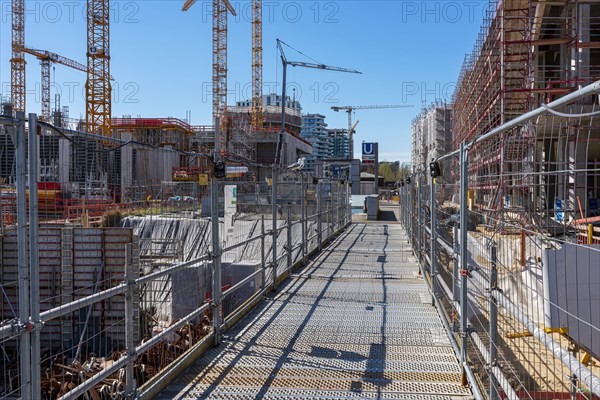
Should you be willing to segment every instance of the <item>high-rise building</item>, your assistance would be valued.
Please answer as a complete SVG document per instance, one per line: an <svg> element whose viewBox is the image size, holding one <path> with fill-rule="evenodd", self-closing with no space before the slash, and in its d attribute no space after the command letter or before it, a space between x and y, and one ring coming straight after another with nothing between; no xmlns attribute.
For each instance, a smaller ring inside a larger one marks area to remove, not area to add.
<svg viewBox="0 0 600 400"><path fill-rule="evenodd" d="M328 133L327 126L324 115L318 114L306 114L302 116L302 123L301 136L311 144L313 149L313 153L306 157L306 164L305 169L309 171L315 171L314 161L333 157L333 142Z"/></svg>
<svg viewBox="0 0 600 400"><path fill-rule="evenodd" d="M333 146L332 150L332 154L333 158L342 159L350 159L350 143L349 134L347 129L332 128L327 130Z"/></svg>

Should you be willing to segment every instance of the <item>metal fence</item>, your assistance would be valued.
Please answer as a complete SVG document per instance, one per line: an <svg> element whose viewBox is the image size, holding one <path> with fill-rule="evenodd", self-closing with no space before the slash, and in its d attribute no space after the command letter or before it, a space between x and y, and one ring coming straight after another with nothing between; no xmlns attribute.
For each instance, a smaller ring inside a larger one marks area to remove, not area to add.
<svg viewBox="0 0 600 400"><path fill-rule="evenodd" d="M303 265L314 252L348 225L351 220L348 183L335 180L317 179L300 172L273 169L261 172L269 177L263 181L231 181L211 179L207 193L186 213L139 213L125 217L112 227L89 227L80 222L39 224L38 208L27 206L36 202L36 175L34 166L25 175L24 137L17 147L16 225L5 225L0 239L0 355L0 398L67 399L150 398L208 348L219 344L222 334L286 278L294 268ZM29 204L24 194L26 176L30 179Z"/></svg>
<svg viewBox="0 0 600 400"><path fill-rule="evenodd" d="M36 120L35 114L31 114L28 119L21 124L3 117L0 123L0 230L15 223L17 219L16 172L16 136L24 137L28 148L29 137L36 138L33 143L37 156L37 208L39 221L56 223L65 220L75 223L93 226L106 225L106 215L118 216L191 212L199 209L200 201L208 194L208 175L211 163L204 147L205 143L198 136L192 141L189 135L165 130L154 135L162 138L164 142L154 142L140 134L136 136L138 140L132 139L130 133L116 132L124 138L108 138L56 127ZM167 140L166 135L175 135L185 139L186 144L176 146Z"/></svg>
<svg viewBox="0 0 600 400"><path fill-rule="evenodd" d="M464 382L469 382L478 398L497 399L598 399L600 395L600 238L597 200L599 196L600 120L598 97L600 82L591 85L496 128L433 162L430 171L418 171L405 181L400 191L401 218L432 294L432 298L454 342L456 352L464 368Z"/></svg>

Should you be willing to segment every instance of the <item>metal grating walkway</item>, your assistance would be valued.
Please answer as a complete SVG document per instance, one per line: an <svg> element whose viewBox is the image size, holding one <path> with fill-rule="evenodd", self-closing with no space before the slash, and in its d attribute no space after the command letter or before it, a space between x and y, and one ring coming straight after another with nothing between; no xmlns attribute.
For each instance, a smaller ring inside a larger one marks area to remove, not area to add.
<svg viewBox="0 0 600 400"><path fill-rule="evenodd" d="M419 277L417 264L411 253L403 229L398 225L354 224L305 269L282 286L276 296L263 302L233 329L224 334L223 345L208 352L164 391L158 399L236 399L418 399L447 400L470 396L470 391L460 385L460 368L424 283Z"/></svg>

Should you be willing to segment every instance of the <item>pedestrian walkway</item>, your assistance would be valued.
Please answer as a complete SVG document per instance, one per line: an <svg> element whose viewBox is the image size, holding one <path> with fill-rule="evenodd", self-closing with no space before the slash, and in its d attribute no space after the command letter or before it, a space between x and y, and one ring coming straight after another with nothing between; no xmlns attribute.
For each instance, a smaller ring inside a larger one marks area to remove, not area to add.
<svg viewBox="0 0 600 400"><path fill-rule="evenodd" d="M459 365L424 282L419 275L417 263L409 249L405 234L400 225L358 224L352 225L307 267L292 277L274 296L264 301L233 329L225 333L222 345L211 350L179 377L160 395L158 399L228 399L235 400L258 399L412 399L447 400L470 396L470 391L462 386Z"/></svg>

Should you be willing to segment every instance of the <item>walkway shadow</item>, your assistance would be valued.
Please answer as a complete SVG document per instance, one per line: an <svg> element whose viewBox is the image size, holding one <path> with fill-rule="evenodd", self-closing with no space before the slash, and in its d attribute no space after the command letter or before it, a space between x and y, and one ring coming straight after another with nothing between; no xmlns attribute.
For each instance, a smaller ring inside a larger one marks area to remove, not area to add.
<svg viewBox="0 0 600 400"><path fill-rule="evenodd" d="M381 210L379 214L378 220L380 221L393 222L398 222L398 220L394 211L392 210Z"/></svg>
<svg viewBox="0 0 600 400"><path fill-rule="evenodd" d="M314 357L343 360L346 361L353 361L353 362L366 360L368 358L358 353L349 351L337 350L316 346L312 346L311 350L312 351L308 354Z"/></svg>
<svg viewBox="0 0 600 400"><path fill-rule="evenodd" d="M388 229L388 225L383 225L383 234L385 237L385 243L382 250L384 255L378 257L378 261L381 265L382 286L383 298L382 304L383 310L383 320L380 328L381 338L381 343L372 343L370 347L370 353L364 377L364 381L372 384L377 387L378 397L381 396L381 392L384 387L392 383L391 379L385 378L385 363L387 351L387 343L386 330L388 314L387 310L388 304L386 273L386 268L387 254L386 250L389 240ZM393 215L395 220L395 215L393 211L389 211Z"/></svg>
<svg viewBox="0 0 600 400"><path fill-rule="evenodd" d="M316 299L302 322L286 347L282 349L283 353L279 358L275 366L271 370L269 376L258 393L255 398L260 399L264 398L283 365L289 358L297 341L311 317L319 306L333 280L332 278L325 286ZM266 331L269 326L270 322L275 321L284 310L286 306L287 302L283 301L275 311L261 327L256 334L234 358L229 365L224 368L204 392L197 399L205 399L211 396L235 365L243 356L252 355L250 347L256 344L256 338L262 335ZM273 307L275 303L266 304L258 306L256 311L247 316L237 324L245 324L250 318L255 318L254 323L259 323L261 314ZM292 296L298 294L304 286L311 279L305 279L289 292ZM350 236L356 230L364 231L366 226L361 226L354 225L345 232L344 236ZM333 274L333 277L341 269L349 253L347 250ZM205 369L202 374L198 375L195 379L196 382L201 382L203 378L211 372L210 369ZM184 395L191 396L193 391L193 384L187 389ZM287 284L282 285L278 293L284 292L287 285L293 281L288 280ZM199 365L206 362L205 358L201 358L193 364ZM324 261L317 259L314 264L319 265ZM340 247L340 242L334 243L334 248ZM209 361L214 361L222 356L222 352L214 359ZM357 238L350 246L355 245Z"/></svg>

